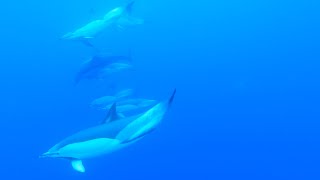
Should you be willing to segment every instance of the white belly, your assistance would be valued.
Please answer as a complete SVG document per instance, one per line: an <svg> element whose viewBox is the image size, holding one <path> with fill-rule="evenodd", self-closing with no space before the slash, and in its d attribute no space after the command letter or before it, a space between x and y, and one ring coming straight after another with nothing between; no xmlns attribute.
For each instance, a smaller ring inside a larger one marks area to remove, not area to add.
<svg viewBox="0 0 320 180"><path fill-rule="evenodd" d="M79 159L83 159L95 157L114 152L114 151L118 150L123 147L125 146L121 144L119 140L106 138L97 138L99 139L95 139L83 142L75 143L67 145L59 150L59 155L63 157L69 157Z"/></svg>
<svg viewBox="0 0 320 180"><path fill-rule="evenodd" d="M102 31L109 25L108 23L102 20L96 20L77 30L73 33L73 38L93 38Z"/></svg>

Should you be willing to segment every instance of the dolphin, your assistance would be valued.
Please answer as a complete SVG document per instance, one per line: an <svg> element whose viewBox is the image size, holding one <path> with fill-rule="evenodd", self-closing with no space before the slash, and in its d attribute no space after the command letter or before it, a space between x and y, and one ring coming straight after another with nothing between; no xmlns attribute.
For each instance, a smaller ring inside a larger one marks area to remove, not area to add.
<svg viewBox="0 0 320 180"><path fill-rule="evenodd" d="M111 105L120 100L128 97L132 95L133 94L133 90L131 89L126 89L119 92L112 96L105 96L98 98L91 102L90 106L94 108L98 108L99 109L106 106L106 104L111 104ZM118 106L120 104L117 104L117 108ZM112 107L110 106L108 109L109 109Z"/></svg>
<svg viewBox="0 0 320 180"><path fill-rule="evenodd" d="M81 67L75 78L75 83L77 84L80 80L85 79L102 79L109 75L113 73L132 68L131 64L132 60L131 56L118 55L114 55L103 53L101 53L94 56L90 59L89 60L84 62Z"/></svg>
<svg viewBox="0 0 320 180"><path fill-rule="evenodd" d="M94 46L90 43L90 39L94 38L104 31L106 28L114 26L118 28L122 29L127 26L130 26L138 24L143 24L143 20L136 18L132 17L131 14L134 3L134 1L132 1L125 5L126 6L121 6L113 9L106 14L102 19L99 19L95 20L72 32L70 32L61 37L61 39L70 40L77 40L82 42L86 45L92 47Z"/></svg>
<svg viewBox="0 0 320 180"><path fill-rule="evenodd" d="M116 97L120 99L121 99L131 96L134 92L134 90L132 89L126 89L121 91L117 93L116 92Z"/></svg>
<svg viewBox="0 0 320 180"><path fill-rule="evenodd" d="M155 105L157 102L156 100L148 99L144 99L139 98L135 99L130 99L124 100L120 102L117 103L117 105L131 104L141 107L146 107Z"/></svg>
<svg viewBox="0 0 320 180"><path fill-rule="evenodd" d="M114 63L110 65L109 66L96 68L89 71L85 73L81 74L77 74L75 81L76 85L80 80L85 79L105 79L111 75L122 71L131 69L134 67L130 64L120 63Z"/></svg>
<svg viewBox="0 0 320 180"><path fill-rule="evenodd" d="M85 172L85 168L81 160L83 160L109 154L128 146L136 142L157 128L163 119L166 113L170 107L176 93L175 89L170 98L157 104L145 112L139 115L123 118L118 118L116 111L116 104L113 105L109 111L106 117L99 125L83 130L66 138L54 146L45 153L39 156L41 158L57 158L69 160L74 170L81 172Z"/></svg>
<svg viewBox="0 0 320 180"><path fill-rule="evenodd" d="M132 62L131 53L130 53L127 55L115 55L111 53L107 52L99 52L91 57L89 60L85 61L82 65L82 70L80 71L85 71L88 69L90 69L96 67L106 66L116 62L121 63L128 63Z"/></svg>
<svg viewBox="0 0 320 180"><path fill-rule="evenodd" d="M117 99L119 100L115 101L117 104L117 110L119 115L124 116L128 114L131 114L146 111L144 110L148 109L158 103L156 100L144 99ZM100 106L95 106L95 108L102 110L109 109L111 108L113 104L111 103L107 104L107 102L108 101L104 101L105 103L100 104ZM101 105L105 104L104 105L104 106Z"/></svg>
<svg viewBox="0 0 320 180"><path fill-rule="evenodd" d="M102 52L104 53L99 53L93 56L88 60L83 63L79 72L80 73L86 73L86 72L91 70L92 69L104 67L108 66L114 63L126 63L128 64L132 62L132 60L131 55L126 56L124 55L113 55L110 53Z"/></svg>

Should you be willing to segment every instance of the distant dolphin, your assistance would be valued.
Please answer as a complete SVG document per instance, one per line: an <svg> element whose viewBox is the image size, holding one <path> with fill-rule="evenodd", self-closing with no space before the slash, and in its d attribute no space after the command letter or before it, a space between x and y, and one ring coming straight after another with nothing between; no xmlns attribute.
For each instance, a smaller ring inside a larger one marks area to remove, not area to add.
<svg viewBox="0 0 320 180"><path fill-rule="evenodd" d="M106 104L111 104L109 108L107 109L110 109L112 105L120 100L121 100L130 96L133 94L133 90L131 89L126 89L119 92L114 95L110 96L111 95L101 97L96 99L93 101L92 101L90 105L91 107L100 109L106 106ZM120 104L117 104L117 108L119 105Z"/></svg>
<svg viewBox="0 0 320 180"><path fill-rule="evenodd" d="M74 40L78 40L89 46L93 46L89 41L89 40L94 38L98 35L108 27L115 26L122 29L123 27L138 24L142 24L143 20L131 17L132 8L134 4L134 1L132 1L125 6L118 7L114 9L113 9L106 14L103 19L101 19L95 20L76 30L72 32L70 32L64 35L61 39Z"/></svg>
<svg viewBox="0 0 320 180"><path fill-rule="evenodd" d="M169 100L161 102L141 115L120 119L117 116L115 104L113 105L104 121L100 125L86 129L66 138L54 146L47 152L41 155L40 157L45 157L58 158L70 160L73 168L79 172L86 172L82 162L83 159L91 158L111 153L129 145L139 140L154 130L162 120L173 101L176 91L175 89Z"/></svg>
<svg viewBox="0 0 320 180"><path fill-rule="evenodd" d="M133 99L135 98L127 99L120 99L120 98L116 101L100 101L100 106L104 106L103 109L110 109L114 102L118 103L117 104L117 107L125 105L134 105L140 107L145 107L152 106L156 104L157 104L157 102L156 100L146 99L139 98Z"/></svg>
<svg viewBox="0 0 320 180"><path fill-rule="evenodd" d="M84 62L81 67L78 73L76 74L75 81L76 84L83 79L103 79L109 75L113 73L132 68L131 64L132 60L131 56L126 56L114 55L103 53L94 56L88 61Z"/></svg>
<svg viewBox="0 0 320 180"><path fill-rule="evenodd" d="M119 63L114 63L110 65L109 66L96 68L92 69L89 71L85 73L77 74L75 81L76 85L80 80L85 79L105 79L113 74L126 70L132 69L133 66L131 64Z"/></svg>
<svg viewBox="0 0 320 180"><path fill-rule="evenodd" d="M146 99L136 98L138 99L129 99L118 102L117 101L117 105L131 104L141 107L145 107L152 106L158 103L157 102L156 100Z"/></svg>
<svg viewBox="0 0 320 180"><path fill-rule="evenodd" d="M117 108L118 114L122 116L122 117L129 114L136 114L145 110L157 104L158 102L154 100L146 99L117 99L117 101L115 101L117 104ZM106 103L101 103L99 107L97 106L94 107L102 110L109 109L111 108L113 104L106 101L103 101ZM106 106L103 106L104 105Z"/></svg>

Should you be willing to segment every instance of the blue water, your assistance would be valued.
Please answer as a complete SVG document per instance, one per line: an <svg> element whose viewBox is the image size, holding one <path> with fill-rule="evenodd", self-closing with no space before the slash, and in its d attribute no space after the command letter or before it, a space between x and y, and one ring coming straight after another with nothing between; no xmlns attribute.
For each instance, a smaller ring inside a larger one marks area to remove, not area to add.
<svg viewBox="0 0 320 180"><path fill-rule="evenodd" d="M319 36L320 28L319 1L314 0L304 1L237 1L233 0L173 1L166 0L156 1L137 0L134 10L134 15L145 19L145 24L121 31L107 32L95 42L97 46L119 53L131 52L134 59L135 71L123 75L116 86L134 88L140 96L161 100L167 98L175 87L178 93L172 107L161 125L157 130L131 147L107 156L84 161L87 172L83 174L75 172L67 161L52 159L38 159L38 156L46 151L53 145L70 134L97 124L105 116L104 112L91 109L88 104L94 99L104 94L108 86L98 81L85 81L76 86L72 81L82 62L92 55L93 50L80 43L58 40L62 35L104 15L108 11L125 1L98 0L84 1L71 0L67 1L14 0L0 2L1 44L0 78L1 92L0 129L1 144L0 149L0 179L105 179L109 180L128 179L206 179L211 180L234 179L280 179L320 179L320 114L320 72Z"/></svg>

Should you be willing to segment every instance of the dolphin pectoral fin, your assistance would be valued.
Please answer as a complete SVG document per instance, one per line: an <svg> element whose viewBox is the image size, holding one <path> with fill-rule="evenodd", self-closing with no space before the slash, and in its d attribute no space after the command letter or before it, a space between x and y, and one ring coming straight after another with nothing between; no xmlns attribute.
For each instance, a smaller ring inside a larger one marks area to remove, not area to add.
<svg viewBox="0 0 320 180"><path fill-rule="evenodd" d="M72 160L71 162L73 169L79 172L84 173L85 171L85 169L83 165L81 160L77 159Z"/></svg>
<svg viewBox="0 0 320 180"><path fill-rule="evenodd" d="M93 38L89 38L85 37L87 38L81 40L81 42L85 45L89 47L93 47L94 49L94 45L88 40Z"/></svg>

